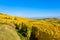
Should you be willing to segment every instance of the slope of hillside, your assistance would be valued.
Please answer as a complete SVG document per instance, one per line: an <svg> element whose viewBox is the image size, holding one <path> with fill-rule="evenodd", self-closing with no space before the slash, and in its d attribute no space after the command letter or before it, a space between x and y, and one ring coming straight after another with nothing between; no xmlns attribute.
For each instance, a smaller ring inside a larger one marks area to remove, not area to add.
<svg viewBox="0 0 60 40"><path fill-rule="evenodd" d="M30 20L26 18L17 17L13 16L10 16L5 14L0 14L0 30L1 28L0 33L0 40L56 40L60 40L60 20L55 18L51 18L38 20ZM8 25L9 25L9 26L8 27ZM6 29L6 30L5 31L5 29ZM6 36L6 37L5 38L5 36ZM8 39L8 37L9 37L9 38ZM15 38L16 38L17 39L15 39Z"/></svg>
<svg viewBox="0 0 60 40"><path fill-rule="evenodd" d="M0 40L20 40L20 38L14 29L13 28L12 29L10 25L2 24L0 24Z"/></svg>

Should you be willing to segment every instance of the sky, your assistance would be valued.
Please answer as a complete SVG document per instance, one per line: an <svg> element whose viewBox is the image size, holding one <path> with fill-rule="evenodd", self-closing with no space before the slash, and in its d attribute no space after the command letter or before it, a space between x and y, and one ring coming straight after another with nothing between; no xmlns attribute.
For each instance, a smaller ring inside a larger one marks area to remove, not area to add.
<svg viewBox="0 0 60 40"><path fill-rule="evenodd" d="M27 18L34 17L60 17L60 0L0 0L0 13L4 13L9 15L23 17L29 17Z"/></svg>

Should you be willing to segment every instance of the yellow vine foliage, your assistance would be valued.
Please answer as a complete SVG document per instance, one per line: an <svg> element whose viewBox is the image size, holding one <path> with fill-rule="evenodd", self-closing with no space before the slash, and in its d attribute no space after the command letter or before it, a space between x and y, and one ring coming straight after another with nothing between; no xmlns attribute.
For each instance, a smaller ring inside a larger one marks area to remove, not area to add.
<svg viewBox="0 0 60 40"><path fill-rule="evenodd" d="M50 19L38 20L30 20L26 18L22 18L14 16L4 15L5 14L0 14L0 23L4 23L9 24L14 23L14 24L22 26L21 24L23 23L27 25L28 30L27 33L27 37L31 37L31 32L34 36L35 34L35 36L38 40L43 39L41 40L45 39L46 40L54 38L52 39L57 38L59 38L57 40L60 38L60 20L54 19Z"/></svg>

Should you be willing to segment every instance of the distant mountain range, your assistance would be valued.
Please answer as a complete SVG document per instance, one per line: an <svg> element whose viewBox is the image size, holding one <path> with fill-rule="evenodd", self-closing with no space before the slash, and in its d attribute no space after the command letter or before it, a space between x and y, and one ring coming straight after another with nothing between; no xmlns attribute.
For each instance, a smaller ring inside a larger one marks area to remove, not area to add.
<svg viewBox="0 0 60 40"><path fill-rule="evenodd" d="M34 19L32 20L37 19L39 20L40 19L52 18L60 19L60 17L32 17L28 19Z"/></svg>

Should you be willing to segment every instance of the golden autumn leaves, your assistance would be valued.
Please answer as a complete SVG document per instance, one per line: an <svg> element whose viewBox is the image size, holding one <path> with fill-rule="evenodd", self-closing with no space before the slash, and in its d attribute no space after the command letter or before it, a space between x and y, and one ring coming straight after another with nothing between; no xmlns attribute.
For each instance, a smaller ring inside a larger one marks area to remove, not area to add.
<svg viewBox="0 0 60 40"><path fill-rule="evenodd" d="M23 30L24 31L24 29L26 29L27 26L27 31L25 30L25 32L22 32L22 35L24 33L25 35L27 35L28 40L30 38L32 37L33 39L36 38L37 40L40 40L40 39L42 40L46 39L46 40L51 39L52 40L52 38L54 39L55 38L56 39L60 38L60 31L59 30L60 30L60 23L59 23L60 21L56 19L30 20L25 18L15 17L16 16L0 15L0 23L12 24L11 23L16 24L18 27L19 30L17 30L21 32L20 30ZM41 36L43 39L41 39ZM33 37L32 36L33 36Z"/></svg>

